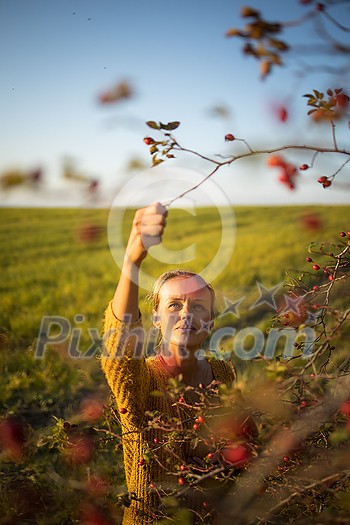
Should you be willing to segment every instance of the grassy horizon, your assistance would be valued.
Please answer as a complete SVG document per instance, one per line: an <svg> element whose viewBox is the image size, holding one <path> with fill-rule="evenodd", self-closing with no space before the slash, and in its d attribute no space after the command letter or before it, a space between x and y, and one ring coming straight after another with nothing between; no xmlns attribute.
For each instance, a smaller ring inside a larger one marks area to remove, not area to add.
<svg viewBox="0 0 350 525"><path fill-rule="evenodd" d="M0 228L2 281L0 291L2 305L0 326L2 340L12 348L22 348L31 345L36 336L43 315L58 315L66 317L74 325L75 314L83 314L88 326L100 326L104 308L113 295L120 271L110 251L107 235L107 222L110 211L105 209L46 208L1 208L0 212L1 220ZM336 241L339 231L348 229L346 206L271 207L235 206L234 211L236 224L234 249L229 261L213 282L218 298L218 308L222 309L224 296L234 300L244 296L251 302L257 298L256 280L268 287L272 287L284 279L286 269L310 269L304 259L311 241ZM183 265L195 271L202 271L216 252L221 240L220 217L216 209L204 207L196 210L195 217L181 209L170 210L162 243L165 247L176 252L195 244L196 258ZM176 265L162 264L149 254L142 268L153 277ZM134 210L127 210L122 225L123 238L126 243ZM140 307L149 312L145 303L146 290L140 289Z"/></svg>

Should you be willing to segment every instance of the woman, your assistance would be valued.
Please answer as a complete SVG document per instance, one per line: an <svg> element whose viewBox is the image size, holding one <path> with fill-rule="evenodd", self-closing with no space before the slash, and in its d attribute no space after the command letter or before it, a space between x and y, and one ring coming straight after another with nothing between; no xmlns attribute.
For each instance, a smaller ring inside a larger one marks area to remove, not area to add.
<svg viewBox="0 0 350 525"><path fill-rule="evenodd" d="M162 445L167 430L165 420L158 424L149 425L149 421L156 414L163 414L169 418L180 415L179 430L185 435L192 426L197 413L190 405L197 403L190 389L187 398L174 402L174 398L167 394L169 379L180 375L182 383L190 387L205 389L215 381L229 383L234 379L233 370L228 363L218 360L209 360L202 358L200 349L213 323L215 294L212 287L197 274L181 271L167 272L156 281L153 297L153 324L161 333L160 351L156 356L145 358L141 351L144 341L141 316L138 304L138 278L140 265L147 255L149 247L160 243L166 223L167 210L160 202L136 211L126 250L120 278L115 294L105 313L105 333L102 366L111 389L115 396L121 416L124 460L127 486L132 501L124 513L123 525L154 523L156 516L159 490L171 489L177 482L180 467L197 457L202 457L209 451L194 450L191 440L177 440L172 451Z"/></svg>

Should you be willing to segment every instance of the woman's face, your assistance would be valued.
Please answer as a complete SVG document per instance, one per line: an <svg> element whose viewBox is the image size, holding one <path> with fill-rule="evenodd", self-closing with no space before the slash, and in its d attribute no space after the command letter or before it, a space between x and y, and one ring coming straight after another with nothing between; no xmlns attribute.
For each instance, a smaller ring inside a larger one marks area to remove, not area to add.
<svg viewBox="0 0 350 525"><path fill-rule="evenodd" d="M163 340L167 341L172 345L193 350L198 349L207 337L212 325L212 321L213 299L212 294L199 277L195 276L193 277L179 277L168 280L162 286L159 293L159 303L157 311L152 312L157 316L153 324L161 329Z"/></svg>

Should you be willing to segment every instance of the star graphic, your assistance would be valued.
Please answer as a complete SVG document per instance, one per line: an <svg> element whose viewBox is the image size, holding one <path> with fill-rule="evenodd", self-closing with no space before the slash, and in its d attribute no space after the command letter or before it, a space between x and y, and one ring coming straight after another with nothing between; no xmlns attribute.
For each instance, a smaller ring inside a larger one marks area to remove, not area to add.
<svg viewBox="0 0 350 525"><path fill-rule="evenodd" d="M229 313L233 314L235 317L240 318L239 312L238 311L238 307L240 303L244 300L245 296L243 296L243 297L234 302L225 297L224 298L226 308L225 309L218 317L220 318Z"/></svg>
<svg viewBox="0 0 350 525"><path fill-rule="evenodd" d="M281 287L283 283L278 284L271 288L267 288L260 283L261 282L256 281L256 285L257 285L260 296L249 309L253 309L263 304L266 304L276 311L277 308L276 304L274 296Z"/></svg>
<svg viewBox="0 0 350 525"><path fill-rule="evenodd" d="M198 334L202 332L210 333L213 326L213 320L206 322L201 319L200 320L201 327L198 329L196 333Z"/></svg>
<svg viewBox="0 0 350 525"><path fill-rule="evenodd" d="M284 294L285 304L285 308L281 311L282 314L292 312L298 315L299 314L301 313L300 308L300 304L303 300L303 297L299 297L293 298L288 295Z"/></svg>

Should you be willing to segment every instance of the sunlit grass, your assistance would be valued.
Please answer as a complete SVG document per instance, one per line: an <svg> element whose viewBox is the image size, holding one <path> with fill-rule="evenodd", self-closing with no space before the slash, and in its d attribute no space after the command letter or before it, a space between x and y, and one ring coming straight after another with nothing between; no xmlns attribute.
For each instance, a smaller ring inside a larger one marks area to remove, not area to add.
<svg viewBox="0 0 350 525"><path fill-rule="evenodd" d="M2 248L0 255L2 272L1 289L1 330L12 349L29 347L37 336L42 316L53 315L66 317L75 327L74 316L79 313L84 315L86 323L80 326L100 327L104 308L113 294L120 271L110 252L107 235L108 210L48 209L1 209L0 239ZM256 280L269 288L283 280L287 268L306 269L305 257L308 244L316 240L334 240L339 231L349 226L344 223L347 207L236 207L234 211L236 224L234 251L230 260L214 281L218 297L218 308L222 308L224 295L234 300L245 295L247 306L257 298ZM208 265L218 249L221 238L221 224L217 209L203 208L196 211L196 217L183 210L170 210L166 232L163 239L165 248L176 252L196 244L196 259L180 265L199 272ZM145 271L156 278L162 271L177 265L166 265L149 256L144 265ZM86 223L101 227L101 234L89 242L79 239L79 228ZM306 229L299 217L307 212L316 215L323 226L317 230ZM124 218L123 228L124 238L127 238L133 213L130 209ZM140 297L142 310L147 290L141 290ZM87 346L89 340L87 334L82 333L82 343ZM245 311L241 323L250 312Z"/></svg>

